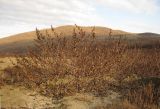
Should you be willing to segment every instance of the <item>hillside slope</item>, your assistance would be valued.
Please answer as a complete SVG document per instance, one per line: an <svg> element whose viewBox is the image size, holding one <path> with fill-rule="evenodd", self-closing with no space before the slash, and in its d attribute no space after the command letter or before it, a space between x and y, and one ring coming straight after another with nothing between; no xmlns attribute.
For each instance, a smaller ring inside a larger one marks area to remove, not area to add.
<svg viewBox="0 0 160 109"><path fill-rule="evenodd" d="M18 53L22 53L26 52L27 48L33 46L33 42L35 38L36 40L36 32L34 31L30 32L28 32L19 34L4 38L0 39L0 54L5 54ZM112 30L112 34L113 36L118 35L125 35L128 39L132 39L141 40L143 41L147 39L151 40L151 39L154 40L160 39L160 37L156 37L159 36L160 36L159 34L150 33L146 33L136 34L126 32L119 30ZM72 36L75 26L67 25L68 26L63 26L55 28L55 32L59 34L62 33L62 36L67 36L65 37ZM95 31L96 37L107 37L109 35L110 29L111 28L101 27L95 27ZM88 34L92 31L93 27L81 27L86 33L87 34ZM48 33L51 33L51 29L43 29L44 30L40 30L41 32L41 33L45 34L47 30ZM147 37L143 37L146 36L148 36ZM149 39L148 37L150 37L150 39ZM151 37L152 36L154 37Z"/></svg>

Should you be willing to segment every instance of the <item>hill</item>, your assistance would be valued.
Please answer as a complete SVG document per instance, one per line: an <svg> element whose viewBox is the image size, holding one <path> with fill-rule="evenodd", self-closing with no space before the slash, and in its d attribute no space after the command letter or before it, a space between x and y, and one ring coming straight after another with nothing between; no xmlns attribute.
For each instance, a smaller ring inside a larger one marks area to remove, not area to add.
<svg viewBox="0 0 160 109"><path fill-rule="evenodd" d="M35 38L36 40L36 32L34 31L30 31L32 32L29 32L18 34L11 36L0 39L0 54L5 54L18 53L22 53L26 52L27 48L33 46L33 42ZM146 41L146 40L148 41L149 40L156 41L160 39L160 35L159 34L149 33L143 33L137 34L129 33L124 31L118 30L112 30L112 36L116 36L123 35L127 37L127 39ZM67 36L72 36L75 26L68 25L66 26L62 26L55 28L55 32L59 34L62 33L62 36L69 37ZM106 37L108 36L110 32L110 28L102 27L95 26L95 31L96 37ZM81 27L86 33L87 34L88 34L92 31L93 27ZM39 31L41 31L41 33L45 34L46 32L51 33L51 29L44 29Z"/></svg>

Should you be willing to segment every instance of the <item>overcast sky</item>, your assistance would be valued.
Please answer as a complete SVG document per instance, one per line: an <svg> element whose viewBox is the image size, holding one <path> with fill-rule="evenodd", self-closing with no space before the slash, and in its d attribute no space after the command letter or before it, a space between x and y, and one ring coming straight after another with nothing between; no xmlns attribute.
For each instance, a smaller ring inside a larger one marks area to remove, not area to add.
<svg viewBox="0 0 160 109"><path fill-rule="evenodd" d="M40 28L49 28L51 24L56 27L63 25L71 25L75 24L79 25L86 26L92 25L109 27L115 29L120 29L125 31L134 32L151 32L160 33L160 0L0 0L0 37L3 37L18 33L35 30L36 27Z"/></svg>

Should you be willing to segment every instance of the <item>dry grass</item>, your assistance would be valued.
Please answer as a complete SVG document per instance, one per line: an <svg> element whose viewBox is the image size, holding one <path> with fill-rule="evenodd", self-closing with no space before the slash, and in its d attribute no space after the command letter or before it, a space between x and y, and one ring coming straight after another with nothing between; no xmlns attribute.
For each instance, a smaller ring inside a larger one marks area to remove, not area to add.
<svg viewBox="0 0 160 109"><path fill-rule="evenodd" d="M160 93L160 87L154 87L152 83L150 83L146 85L142 87L143 88L129 90L128 95L128 101L133 104L142 109L148 109L152 108L152 106L156 107L159 103Z"/></svg>
<svg viewBox="0 0 160 109"><path fill-rule="evenodd" d="M61 100L63 97L75 94L76 93L91 93L96 96L100 96L102 97L107 95L109 89L116 89L120 90L120 88L128 77L135 75L139 78L147 78L151 76L154 77L160 76L160 48L156 47L150 50L135 46L130 46L127 40L123 37L116 38L112 37L112 31L109 32L109 38L101 40L96 37L95 28L92 29L90 34L86 34L86 33L81 27L77 26L73 30L71 37L63 37L52 28L51 29L51 33L46 30L46 34L42 34L38 29L37 32L37 38L35 41L35 48L31 49L25 56L20 56L16 57L16 62L14 67L10 67L5 70L6 75L10 75L10 79L3 78L4 82L12 84L20 84L32 89L37 90L42 94L47 96L51 96L57 100ZM135 104L139 99L133 97L129 97L134 99L127 99L128 104L125 104L126 108L125 109L135 109L134 106L143 107L142 103L138 104ZM140 93L137 94L144 94L143 90L147 90L152 87L147 87L147 89L140 89ZM154 90L151 90L151 92L144 92L146 93L153 94ZM133 108L127 108L130 104ZM149 106L153 104L147 102ZM109 78L114 81L109 81L108 78ZM138 98L143 96L137 95ZM155 98L155 97L149 101L151 101ZM131 94L132 96L135 92ZM123 106L123 104L119 106Z"/></svg>
<svg viewBox="0 0 160 109"><path fill-rule="evenodd" d="M93 109L159 109L160 107L158 106L160 101L159 102L160 96L160 87L156 88L154 87L152 83L148 83L150 84L144 85L144 86L140 88L140 87L137 89L129 89L129 90L126 94L125 92L125 97L123 98L121 102L117 102L109 105L107 104L103 106L98 106Z"/></svg>

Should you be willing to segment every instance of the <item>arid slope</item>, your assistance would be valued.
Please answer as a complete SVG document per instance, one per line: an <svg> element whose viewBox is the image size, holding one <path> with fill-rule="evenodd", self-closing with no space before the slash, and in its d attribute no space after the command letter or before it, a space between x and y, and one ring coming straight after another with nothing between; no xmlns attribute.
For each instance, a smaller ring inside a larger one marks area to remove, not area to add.
<svg viewBox="0 0 160 109"><path fill-rule="evenodd" d="M36 39L36 32L34 31L30 32L28 32L15 35L0 39L0 54L4 54L19 53L24 53L28 47L32 47L34 39ZM153 39L155 40L160 39L160 37L156 37L159 36L160 36L159 34L149 33L135 34L126 32L119 30L112 30L112 33L110 33L114 36L117 35L121 35L125 36L129 39L138 39L143 40L143 41L147 39L147 41L149 36L150 38L149 40ZM55 32L59 34L62 33L62 36L67 36L65 37L72 36L75 26L67 25L68 26L63 26L55 28ZM94 31L97 37L106 37L108 36L110 32L110 28L102 27L97 27L99 26L95 27L95 31ZM86 33L87 34L91 33L93 27L81 27ZM45 34L47 30L48 33L51 33L51 29L50 29L44 29L40 31L44 34ZM148 37L145 37L146 36Z"/></svg>

